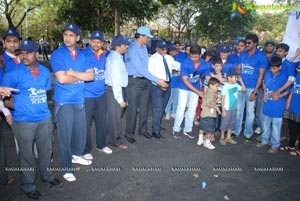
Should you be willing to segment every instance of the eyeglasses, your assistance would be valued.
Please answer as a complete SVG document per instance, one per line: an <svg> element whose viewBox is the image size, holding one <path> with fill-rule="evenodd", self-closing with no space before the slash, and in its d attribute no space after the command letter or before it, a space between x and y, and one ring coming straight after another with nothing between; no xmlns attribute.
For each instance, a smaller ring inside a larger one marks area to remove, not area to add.
<svg viewBox="0 0 300 201"><path fill-rule="evenodd" d="M250 44L253 43L249 41L247 42L246 43L246 44Z"/></svg>

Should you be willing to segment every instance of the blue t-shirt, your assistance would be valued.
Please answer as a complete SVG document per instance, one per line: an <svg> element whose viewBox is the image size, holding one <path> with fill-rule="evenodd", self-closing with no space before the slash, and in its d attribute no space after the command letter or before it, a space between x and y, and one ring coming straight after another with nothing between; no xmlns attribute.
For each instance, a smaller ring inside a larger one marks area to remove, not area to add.
<svg viewBox="0 0 300 201"><path fill-rule="evenodd" d="M266 88L267 102L264 102L263 109L263 114L274 118L282 118L285 109L285 105L286 97L283 97L277 100L273 100L270 98L270 94L275 91L277 90L285 84L287 80L287 76L283 73L280 72L278 75L274 76L270 70L269 69L265 74L264 79L264 83L266 86ZM282 92L281 93L281 94L285 92L286 90Z"/></svg>
<svg viewBox="0 0 300 201"><path fill-rule="evenodd" d="M296 76L296 80L293 87L293 91L291 99L289 111L290 111L296 114L300 114L300 73L298 72Z"/></svg>
<svg viewBox="0 0 300 201"><path fill-rule="evenodd" d="M84 72L87 70L93 68L88 66L87 58L84 53L76 48L75 50L78 55L74 58L73 58L68 48L64 45L53 52L50 61L52 68L54 73L61 71L74 70L80 72ZM54 82L54 95L53 99L56 103L61 104L84 104L84 88L85 86L83 81L79 81L75 83L69 84L60 84L55 77Z"/></svg>
<svg viewBox="0 0 300 201"><path fill-rule="evenodd" d="M183 83L182 76L188 76L188 80L193 86L199 90L200 90L200 83L201 75L203 74L206 76L210 76L209 68L207 66L205 60L204 61L201 57L200 60L200 66L195 70L193 61L188 57L182 62L181 67L180 78L179 85L179 89L187 90L190 91L190 89Z"/></svg>
<svg viewBox="0 0 300 201"><path fill-rule="evenodd" d="M259 70L262 69L267 69L268 67L268 60L266 56L262 52L257 49L255 53L251 55L248 54L248 51L245 51L240 54L239 63L242 67L241 70L240 75L243 80L246 87L247 88L255 88L259 75Z"/></svg>
<svg viewBox="0 0 300 201"><path fill-rule="evenodd" d="M3 80L3 85L14 88L19 89L19 92L13 93L14 99L14 109L13 118L15 122L39 122L44 120L50 117L50 111L48 107L46 91L51 89L50 71L45 67L36 62L39 72L35 79L34 77L29 69L25 65L21 63L15 68L5 74Z"/></svg>
<svg viewBox="0 0 300 201"><path fill-rule="evenodd" d="M102 96L105 92L105 86L104 73L105 69L106 57L104 54L101 54L99 59L97 58L95 54L92 50L90 46L88 47L82 51L87 57L88 58L89 66L93 68L94 74L94 81L91 81L85 82L85 97L88 98L94 98Z"/></svg>
<svg viewBox="0 0 300 201"><path fill-rule="evenodd" d="M281 71L286 74L286 75L288 78L292 77L294 78L296 73L295 69L295 65L293 65L293 63L286 59L285 58L282 64L282 68Z"/></svg>
<svg viewBox="0 0 300 201"><path fill-rule="evenodd" d="M3 73L9 72L14 69L20 64L17 62L12 58L4 52L3 56L5 61L5 72Z"/></svg>

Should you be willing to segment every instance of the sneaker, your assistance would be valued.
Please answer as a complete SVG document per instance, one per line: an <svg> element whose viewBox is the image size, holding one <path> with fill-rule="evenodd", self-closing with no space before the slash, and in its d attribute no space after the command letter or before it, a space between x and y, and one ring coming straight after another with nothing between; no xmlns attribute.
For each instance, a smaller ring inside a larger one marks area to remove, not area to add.
<svg viewBox="0 0 300 201"><path fill-rule="evenodd" d="M209 141L205 141L203 146L211 150L215 149L215 146Z"/></svg>
<svg viewBox="0 0 300 201"><path fill-rule="evenodd" d="M73 173L65 173L63 176L64 179L69 182L73 182L76 181L76 178Z"/></svg>
<svg viewBox="0 0 300 201"><path fill-rule="evenodd" d="M180 131L173 131L173 137L176 139L181 138L181 134Z"/></svg>
<svg viewBox="0 0 300 201"><path fill-rule="evenodd" d="M98 151L103 152L107 154L112 154L112 150L108 147L107 146L101 149L97 148Z"/></svg>
<svg viewBox="0 0 300 201"><path fill-rule="evenodd" d="M197 142L197 145L202 146L200 145L204 144L204 140L203 139L199 139Z"/></svg>
<svg viewBox="0 0 300 201"><path fill-rule="evenodd" d="M72 163L76 164L85 165L91 165L92 163L92 161L90 160L88 160L82 157L83 156L78 156L72 155Z"/></svg>
<svg viewBox="0 0 300 201"><path fill-rule="evenodd" d="M272 154L276 154L278 152L278 148L273 148L273 147L269 149L268 152L268 153Z"/></svg>
<svg viewBox="0 0 300 201"><path fill-rule="evenodd" d="M222 145L226 145L227 144L224 138L220 138L219 143Z"/></svg>
<svg viewBox="0 0 300 201"><path fill-rule="evenodd" d="M170 114L166 114L165 119L166 120L170 120Z"/></svg>
<svg viewBox="0 0 300 201"><path fill-rule="evenodd" d="M261 143L257 143L256 147L261 148L267 146L267 144Z"/></svg>
<svg viewBox="0 0 300 201"><path fill-rule="evenodd" d="M192 131L190 132L184 132L186 131L182 132L185 134L183 135L186 135L190 138L192 139L196 137L195 136L193 132Z"/></svg>
<svg viewBox="0 0 300 201"><path fill-rule="evenodd" d="M237 142L231 138L224 140L228 143L233 144L237 144Z"/></svg>
<svg viewBox="0 0 300 201"><path fill-rule="evenodd" d="M170 117L174 119L176 118L176 114L174 112L173 115L172 113Z"/></svg>
<svg viewBox="0 0 300 201"><path fill-rule="evenodd" d="M261 128L259 127L257 127L254 132L257 134L261 134Z"/></svg>
<svg viewBox="0 0 300 201"><path fill-rule="evenodd" d="M232 133L231 136L232 138L237 137L238 137L238 135L234 133Z"/></svg>
<svg viewBox="0 0 300 201"><path fill-rule="evenodd" d="M245 138L245 142L248 143L252 141L252 137L250 135L246 135Z"/></svg>
<svg viewBox="0 0 300 201"><path fill-rule="evenodd" d="M93 156L89 153L85 154L83 156L84 159L89 160L93 160Z"/></svg>

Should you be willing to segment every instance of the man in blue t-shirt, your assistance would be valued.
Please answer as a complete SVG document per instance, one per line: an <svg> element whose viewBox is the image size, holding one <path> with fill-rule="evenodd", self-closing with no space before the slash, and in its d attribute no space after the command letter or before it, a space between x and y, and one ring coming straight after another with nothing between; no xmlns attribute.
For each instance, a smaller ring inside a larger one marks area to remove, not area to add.
<svg viewBox="0 0 300 201"><path fill-rule="evenodd" d="M240 75L243 80L246 87L246 92L238 92L238 100L239 100L237 108L237 123L234 132L235 135L239 135L242 129L242 123L244 115L244 109L246 105L246 119L245 124L244 135L246 139L246 143L252 140L253 132L253 123L255 115L254 110L255 102L260 86L261 86L264 74L268 66L268 61L266 56L257 48L258 42L258 36L255 34L250 34L245 38L246 44L246 48L247 50L241 53L238 64L238 71Z"/></svg>
<svg viewBox="0 0 300 201"><path fill-rule="evenodd" d="M185 124L183 132L185 136L186 135L191 138L196 138L192 131L193 126L193 122L198 102L198 98L204 94L200 90L200 80L202 75L206 75L205 76L208 81L210 73L205 61L200 57L201 53L201 48L197 45L192 45L190 51L190 55L185 59L181 65L181 69L179 85L178 106L177 106L175 122L174 121L173 132L174 138L179 138L181 134L180 132L181 126L183 120L186 107L187 106L188 108L186 112L185 119Z"/></svg>
<svg viewBox="0 0 300 201"><path fill-rule="evenodd" d="M72 163L84 165L89 165L93 162L82 157L86 143L86 118L84 96L84 87L85 89L84 81L92 81L94 78L93 68L88 65L87 58L83 52L76 48L76 41L78 41L80 37L80 30L75 24L69 24L64 27L63 32L63 37L64 45L53 52L50 62L55 75L54 84L54 96L53 98L55 103L54 110L54 119L56 123L58 136L60 160L63 169L64 167L63 176L66 181L72 182L76 180L72 170Z"/></svg>
<svg viewBox="0 0 300 201"><path fill-rule="evenodd" d="M105 89L104 73L105 69L106 57L101 49L102 45L104 41L104 36L102 32L98 30L94 30L91 34L89 42L89 46L82 52L87 56L88 60L89 66L93 67L94 73L94 81L85 82L85 102L87 134L86 145L83 157L86 159L91 160L94 158L91 154L92 147L91 132L91 124L94 119L96 130L96 140L97 150L103 152L107 154L111 154L112 150L106 145L107 127L107 102L106 98Z"/></svg>
<svg viewBox="0 0 300 201"><path fill-rule="evenodd" d="M26 40L21 43L19 49L20 57L22 61L18 66L5 74L3 81L3 85L19 89L18 93L15 93L4 102L9 108L14 109L13 118L14 122L12 126L13 132L18 142L19 150L18 154L19 164L25 171L21 171L22 179L21 189L26 193L29 198L37 199L41 197L41 195L36 186L36 160L32 149L35 142L38 152L40 172L43 180L53 185L59 186L63 183L54 176L53 172L49 170L52 151L52 144L53 126L50 111L48 107L46 91L51 89L51 84L50 73L48 69L37 62L38 51L38 47L32 40ZM33 172L28 170L33 168Z"/></svg>

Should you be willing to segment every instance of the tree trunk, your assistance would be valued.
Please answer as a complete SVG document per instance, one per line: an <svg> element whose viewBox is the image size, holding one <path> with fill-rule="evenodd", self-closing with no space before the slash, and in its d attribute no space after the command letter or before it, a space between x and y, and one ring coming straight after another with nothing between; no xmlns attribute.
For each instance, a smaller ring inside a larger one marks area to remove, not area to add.
<svg viewBox="0 0 300 201"><path fill-rule="evenodd" d="M118 35L120 34L120 16L118 7L117 5L114 9L115 15L115 24L114 22L115 26L115 33L113 34Z"/></svg>

